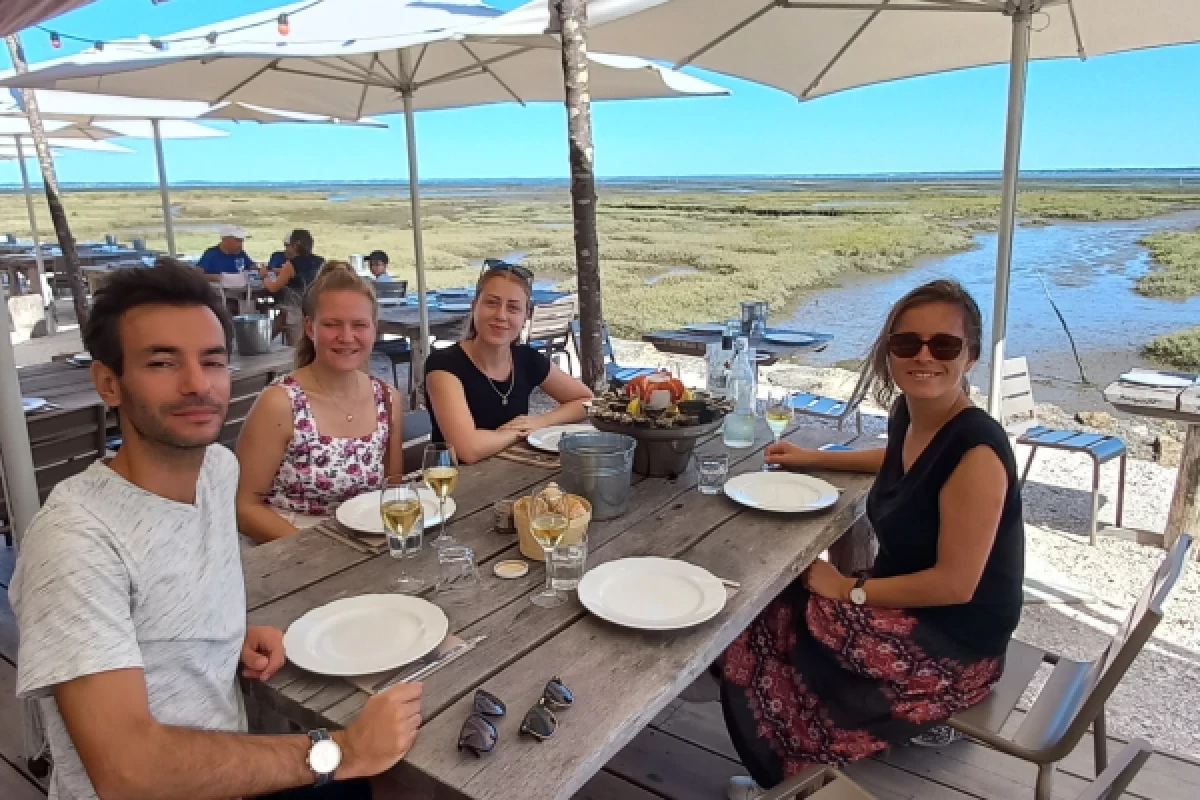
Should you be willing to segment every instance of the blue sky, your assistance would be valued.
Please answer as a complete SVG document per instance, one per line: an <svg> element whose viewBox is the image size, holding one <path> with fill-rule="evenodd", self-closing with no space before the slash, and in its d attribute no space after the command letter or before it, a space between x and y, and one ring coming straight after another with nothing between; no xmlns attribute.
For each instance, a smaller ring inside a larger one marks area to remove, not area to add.
<svg viewBox="0 0 1200 800"><path fill-rule="evenodd" d="M732 97L595 104L596 171L601 177L775 174L826 174L1000 169L1002 151L1007 69L983 68L853 90L802 104L783 93L721 76L697 73L734 91ZM1200 108L1194 88L1200 72L1200 44L1074 61L1034 63L1030 70L1023 167L1031 169L1200 166ZM172 181L303 180L388 180L405 178L402 119L386 117L394 127L384 130L278 125L227 125L229 139L167 143L168 172ZM563 108L543 103L525 108L509 105L418 114L418 134L422 179L466 179L567 177ZM101 0L46 24L65 33L99 39L162 34L279 5L278 0L177 0L154 6L149 0ZM152 148L147 142L122 140L136 155L65 154L57 159L60 179L69 182L155 182ZM22 35L31 63L83 48L67 40L61 50L52 50L46 33L31 29ZM14 163L0 161L0 184L19 181ZM524 0L491 0L498 7L514 8ZM0 52L0 67L8 68L7 51Z"/></svg>

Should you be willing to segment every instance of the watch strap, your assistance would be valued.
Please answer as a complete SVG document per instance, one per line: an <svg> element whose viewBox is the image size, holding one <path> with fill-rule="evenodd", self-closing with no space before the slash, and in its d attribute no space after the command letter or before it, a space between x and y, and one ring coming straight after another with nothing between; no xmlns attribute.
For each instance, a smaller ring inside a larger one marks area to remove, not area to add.
<svg viewBox="0 0 1200 800"><path fill-rule="evenodd" d="M853 588L858 589L862 589L870 576L864 574L859 576L856 581Z"/></svg>
<svg viewBox="0 0 1200 800"><path fill-rule="evenodd" d="M327 730L328 729L320 728L309 731L307 735L314 746L323 741L331 740L332 739ZM316 771L315 787L321 787L327 785L333 782L334 778L334 772L321 773Z"/></svg>

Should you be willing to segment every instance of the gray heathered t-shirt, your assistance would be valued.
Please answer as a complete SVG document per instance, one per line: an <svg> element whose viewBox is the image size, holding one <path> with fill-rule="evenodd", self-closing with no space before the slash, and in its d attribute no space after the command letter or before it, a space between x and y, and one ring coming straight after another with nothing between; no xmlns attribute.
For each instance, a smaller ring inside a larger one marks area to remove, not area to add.
<svg viewBox="0 0 1200 800"><path fill-rule="evenodd" d="M51 800L91 800L97 796L66 730L51 692L55 685L88 675L125 668L143 668L150 713L160 723L197 729L245 731L247 721L236 675L246 627L245 593L235 516L235 497L239 471L236 457L222 445L209 446L199 478L195 506L177 503L139 488L99 462L56 487L27 530L9 592L20 630L17 683L17 697L38 697L54 761L49 794Z"/></svg>

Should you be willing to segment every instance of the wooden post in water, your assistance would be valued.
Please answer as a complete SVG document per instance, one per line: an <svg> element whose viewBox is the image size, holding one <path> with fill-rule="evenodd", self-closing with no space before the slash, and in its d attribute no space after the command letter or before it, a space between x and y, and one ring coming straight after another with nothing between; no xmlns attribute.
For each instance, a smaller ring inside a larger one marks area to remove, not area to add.
<svg viewBox="0 0 1200 800"><path fill-rule="evenodd" d="M586 0L555 0L553 7L560 20L563 67L571 175L571 195L576 256L580 325L579 357L583 382L595 391L602 391L607 383L602 344L603 319L596 225L596 202L587 51L585 33L587 17Z"/></svg>
<svg viewBox="0 0 1200 800"><path fill-rule="evenodd" d="M1189 423L1181 456L1176 486L1168 515L1164 536L1164 548L1171 549L1182 533L1188 533L1195 537L1200 537L1200 478L1200 425Z"/></svg>
<svg viewBox="0 0 1200 800"><path fill-rule="evenodd" d="M35 92L29 89L21 89L22 101L42 173L44 186L51 217L61 251L79 325L82 330L86 320L88 308L87 294L73 237L66 214L61 202L53 161L45 135ZM18 35L14 33L5 37L16 74L24 74L29 70Z"/></svg>

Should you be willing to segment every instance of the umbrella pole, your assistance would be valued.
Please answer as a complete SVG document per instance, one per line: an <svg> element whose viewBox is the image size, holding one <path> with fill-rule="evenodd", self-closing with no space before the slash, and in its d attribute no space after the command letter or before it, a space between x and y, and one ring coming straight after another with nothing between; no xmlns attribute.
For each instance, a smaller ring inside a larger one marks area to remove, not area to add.
<svg viewBox="0 0 1200 800"><path fill-rule="evenodd" d="M413 353L411 365L413 394L410 400L410 408L423 407L424 367L429 344L430 330L427 303L418 178L418 170L412 89L405 89L402 93L404 109L408 163L408 171L415 265L418 295L419 331L418 341L413 343ZM402 58L407 70L407 54L402 52Z"/></svg>
<svg viewBox="0 0 1200 800"><path fill-rule="evenodd" d="M25 155L20 136L13 136L22 181L23 191L27 207L35 259L38 268L39 280L45 273L45 268L36 221L35 209L25 161ZM46 298L47 302L52 302L52 298Z"/></svg>
<svg viewBox="0 0 1200 800"><path fill-rule="evenodd" d="M1002 384L1005 353L1009 287L1016 216L1016 204L1022 132L1024 114L1032 13L1030 0L1022 0L1018 9L1013 15L1013 30L1000 218L994 291L988 409L990 414L998 420L1002 418Z"/></svg>
<svg viewBox="0 0 1200 800"><path fill-rule="evenodd" d="M177 255L170 204L169 190L167 181L160 125L160 119L151 119L161 200L168 254L173 257Z"/></svg>
<svg viewBox="0 0 1200 800"><path fill-rule="evenodd" d="M0 381L0 460L3 466L4 487L11 511L11 523L14 541L18 547L27 528L40 506L28 433L16 368L15 357L10 335L11 319L6 297L0 293L0 374L12 378Z"/></svg>

